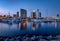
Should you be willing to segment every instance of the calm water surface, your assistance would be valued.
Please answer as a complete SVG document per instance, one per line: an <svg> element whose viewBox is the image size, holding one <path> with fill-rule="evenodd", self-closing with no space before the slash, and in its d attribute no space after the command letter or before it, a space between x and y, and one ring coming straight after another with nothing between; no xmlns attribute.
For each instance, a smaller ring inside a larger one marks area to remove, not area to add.
<svg viewBox="0 0 60 41"><path fill-rule="evenodd" d="M48 23L34 22L22 22L20 23L16 24L18 23L8 24L4 23L0 23L0 36L14 36L25 35L29 35L27 34L32 35L60 35L60 22L56 22Z"/></svg>

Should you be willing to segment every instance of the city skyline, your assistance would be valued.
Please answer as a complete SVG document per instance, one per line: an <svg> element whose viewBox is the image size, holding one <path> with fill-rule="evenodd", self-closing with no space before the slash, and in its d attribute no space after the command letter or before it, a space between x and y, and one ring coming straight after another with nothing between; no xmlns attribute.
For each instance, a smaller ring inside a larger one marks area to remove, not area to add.
<svg viewBox="0 0 60 41"><path fill-rule="evenodd" d="M16 13L18 10L20 14L20 9L22 8L27 10L27 16L31 16L31 12L34 10L36 10L36 12L38 8L42 14L43 18L45 16L46 18L47 14L49 16L53 16L51 17L56 16L57 12L58 13L60 14L60 7L59 9L60 5L60 1L58 0L22 0L24 1L20 0L0 0L0 11L0 15L4 15L2 14L1 13L3 13L7 15L9 11L10 13L10 15L16 14Z"/></svg>

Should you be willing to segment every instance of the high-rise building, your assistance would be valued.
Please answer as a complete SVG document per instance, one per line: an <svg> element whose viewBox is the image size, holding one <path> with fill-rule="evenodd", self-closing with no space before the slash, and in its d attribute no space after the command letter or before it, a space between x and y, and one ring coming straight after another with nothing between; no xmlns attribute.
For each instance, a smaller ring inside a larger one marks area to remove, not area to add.
<svg viewBox="0 0 60 41"><path fill-rule="evenodd" d="M17 10L17 17L19 17L19 12Z"/></svg>
<svg viewBox="0 0 60 41"><path fill-rule="evenodd" d="M36 12L34 10L31 15L31 18L36 19Z"/></svg>
<svg viewBox="0 0 60 41"><path fill-rule="evenodd" d="M23 19L27 17L27 11L25 9L21 9L21 18L23 18Z"/></svg>
<svg viewBox="0 0 60 41"><path fill-rule="evenodd" d="M40 11L38 15L39 17L40 19L41 17L41 13Z"/></svg>
<svg viewBox="0 0 60 41"><path fill-rule="evenodd" d="M37 9L37 17L40 18L41 18L41 11L40 13L39 9Z"/></svg>
<svg viewBox="0 0 60 41"><path fill-rule="evenodd" d="M37 9L37 13L36 11L37 14L36 17L39 18L39 9Z"/></svg>

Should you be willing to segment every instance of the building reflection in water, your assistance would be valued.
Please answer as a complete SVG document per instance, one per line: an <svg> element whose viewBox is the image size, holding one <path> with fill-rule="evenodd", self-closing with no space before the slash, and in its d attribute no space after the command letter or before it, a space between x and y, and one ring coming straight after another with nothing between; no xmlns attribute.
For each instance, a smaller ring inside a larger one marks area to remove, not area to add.
<svg viewBox="0 0 60 41"><path fill-rule="evenodd" d="M31 26L34 27L36 26L35 22L31 22Z"/></svg>
<svg viewBox="0 0 60 41"><path fill-rule="evenodd" d="M57 22L55 22L55 29L57 26Z"/></svg>
<svg viewBox="0 0 60 41"><path fill-rule="evenodd" d="M59 22L55 22L55 27L60 27L60 23Z"/></svg>
<svg viewBox="0 0 60 41"><path fill-rule="evenodd" d="M32 27L36 28L34 29L39 29L40 26L41 28L41 23L37 22L39 23L35 22L31 22Z"/></svg>
<svg viewBox="0 0 60 41"><path fill-rule="evenodd" d="M21 30L25 30L27 26L27 22L25 21L21 23Z"/></svg>
<svg viewBox="0 0 60 41"><path fill-rule="evenodd" d="M17 26L17 29L20 29L20 23L16 23L15 25Z"/></svg>
<svg viewBox="0 0 60 41"><path fill-rule="evenodd" d="M36 29L39 29L41 27L41 23L36 23Z"/></svg>

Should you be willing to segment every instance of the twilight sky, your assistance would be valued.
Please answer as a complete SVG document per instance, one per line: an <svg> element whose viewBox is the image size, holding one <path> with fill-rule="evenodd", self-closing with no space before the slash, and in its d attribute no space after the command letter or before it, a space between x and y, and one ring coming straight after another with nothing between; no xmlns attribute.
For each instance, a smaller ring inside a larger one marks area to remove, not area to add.
<svg viewBox="0 0 60 41"><path fill-rule="evenodd" d="M21 12L20 11L21 8L26 9L28 13L27 16L31 16L31 12L34 10L35 10L39 9L42 14L43 17L50 16L48 17L52 16L52 17L56 16L57 12L58 13L60 14L60 0L0 0L0 15L2 15L6 14L7 15L9 11L10 13L10 15L16 14L17 11Z"/></svg>

